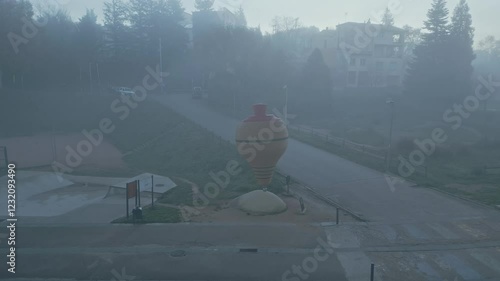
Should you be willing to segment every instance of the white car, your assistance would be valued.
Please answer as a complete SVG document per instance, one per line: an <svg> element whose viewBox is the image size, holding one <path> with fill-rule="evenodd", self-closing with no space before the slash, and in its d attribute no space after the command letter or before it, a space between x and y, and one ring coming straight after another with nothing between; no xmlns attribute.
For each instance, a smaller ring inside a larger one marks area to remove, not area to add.
<svg viewBox="0 0 500 281"><path fill-rule="evenodd" d="M112 89L117 93L121 95L128 96L135 95L135 93L131 88L125 87L116 87Z"/></svg>

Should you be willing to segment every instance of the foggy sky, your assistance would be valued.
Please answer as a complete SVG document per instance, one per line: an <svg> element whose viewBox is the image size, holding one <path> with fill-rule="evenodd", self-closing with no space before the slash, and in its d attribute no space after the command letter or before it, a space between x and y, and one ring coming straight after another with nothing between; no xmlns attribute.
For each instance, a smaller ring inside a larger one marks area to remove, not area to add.
<svg viewBox="0 0 500 281"><path fill-rule="evenodd" d="M270 22L276 15L298 17L305 26L316 26L322 29L329 27L334 27L338 24L346 21L365 22L370 18L372 22L376 22L380 13L389 5L395 17L395 25L400 27L406 24L415 27L422 27L427 11L431 6L432 0L215 0L215 8L226 7L232 10L237 9L240 5L244 8L249 26L255 27L260 25L264 32L271 31ZM476 32L476 42L488 35L493 35L500 40L500 0L468 0ZM75 20L82 16L87 8L94 9L102 22L102 16L103 0L30 0L35 3L52 3L64 7ZM182 0L183 5L187 12L191 12L194 8L194 0ZM451 13L459 0L448 0L448 7Z"/></svg>

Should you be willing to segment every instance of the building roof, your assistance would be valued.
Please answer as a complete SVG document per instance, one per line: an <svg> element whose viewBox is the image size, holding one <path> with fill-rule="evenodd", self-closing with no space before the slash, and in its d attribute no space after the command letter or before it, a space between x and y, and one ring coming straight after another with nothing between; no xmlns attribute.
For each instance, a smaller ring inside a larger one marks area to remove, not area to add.
<svg viewBox="0 0 500 281"><path fill-rule="evenodd" d="M396 32L404 32L404 29L399 28L394 26L387 26L382 24L370 23L369 22L365 23L351 22L347 22L345 23L344 23L337 25L337 28L339 28L351 26L362 26L364 27L366 25L378 26L386 30L390 30Z"/></svg>

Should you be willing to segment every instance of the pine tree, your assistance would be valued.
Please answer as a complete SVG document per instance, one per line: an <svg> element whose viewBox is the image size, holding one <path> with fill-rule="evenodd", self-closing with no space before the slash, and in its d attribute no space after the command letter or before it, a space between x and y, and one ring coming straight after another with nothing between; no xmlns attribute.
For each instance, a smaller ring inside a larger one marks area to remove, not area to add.
<svg viewBox="0 0 500 281"><path fill-rule="evenodd" d="M23 71L28 62L28 60L23 51L33 43L27 45L22 30L24 24L22 19L26 19L31 22L33 15L33 8L31 2L26 0L10 1L4 1L0 0L0 34L2 39L0 41L0 90L3 86L3 81L6 81L7 75Z"/></svg>
<svg viewBox="0 0 500 281"><path fill-rule="evenodd" d="M423 35L422 42L414 49L414 58L410 63L405 83L405 87L407 92L421 99L426 96L435 98L452 95L451 79L452 73L450 62L448 12L445 0L434 0L431 8L427 14L428 19L424 22L425 30L428 32Z"/></svg>
<svg viewBox="0 0 500 281"><path fill-rule="evenodd" d="M394 19L393 15L387 7L382 18L382 24L386 26L394 26Z"/></svg>
<svg viewBox="0 0 500 281"><path fill-rule="evenodd" d="M128 12L128 8L127 7L122 0L112 0L104 3L104 16L105 40L104 49L108 56L118 59L125 51L126 40L127 30L126 24Z"/></svg>
<svg viewBox="0 0 500 281"><path fill-rule="evenodd" d="M102 37L102 31L101 27L97 22L97 16L93 9L87 9L86 13L79 21L77 25L78 29L76 33L76 40L79 57L82 63L86 64L90 62L94 62L96 60Z"/></svg>
<svg viewBox="0 0 500 281"><path fill-rule="evenodd" d="M214 5L215 0L196 0L195 3L195 8L199 11L212 11L213 3Z"/></svg>
<svg viewBox="0 0 500 281"><path fill-rule="evenodd" d="M456 87L457 94L467 95L472 89L473 85L471 80L473 71L472 62L475 58L473 47L474 39L474 29L472 26L472 18L469 7L466 0L461 0L455 9L452 17L450 29L450 54L452 58L451 62L453 66L452 69L454 72L454 77L453 77Z"/></svg>
<svg viewBox="0 0 500 281"><path fill-rule="evenodd" d="M172 22L178 23L184 20L184 14L185 10L182 5L181 0L168 0L166 3L166 10L168 14L168 16Z"/></svg>
<svg viewBox="0 0 500 281"><path fill-rule="evenodd" d="M322 53L319 49L315 49L309 57L302 70L301 85L303 94L295 100L304 107L302 108L307 108L312 111L309 113L322 112L328 110L331 105L331 95L332 83L331 72L329 68L326 64Z"/></svg>
<svg viewBox="0 0 500 281"><path fill-rule="evenodd" d="M448 19L449 11L446 7L446 0L435 0L432 4L432 8L428 11L427 15L428 19L424 23L425 29L430 32L424 36L427 38L425 38L428 43L434 42L438 40L445 40L447 35L449 34Z"/></svg>
<svg viewBox="0 0 500 281"><path fill-rule="evenodd" d="M240 6L240 7L236 13L236 16L238 20L238 25L246 27L247 25L247 21L245 13L243 9L244 8Z"/></svg>

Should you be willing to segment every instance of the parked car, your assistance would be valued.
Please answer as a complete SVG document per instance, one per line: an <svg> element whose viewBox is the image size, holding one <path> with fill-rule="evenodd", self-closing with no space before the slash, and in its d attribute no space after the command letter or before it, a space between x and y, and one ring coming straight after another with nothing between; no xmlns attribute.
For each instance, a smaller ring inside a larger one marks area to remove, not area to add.
<svg viewBox="0 0 500 281"><path fill-rule="evenodd" d="M114 94L117 94L126 96L130 96L135 94L135 93L131 88L125 87L112 87L111 90Z"/></svg>

